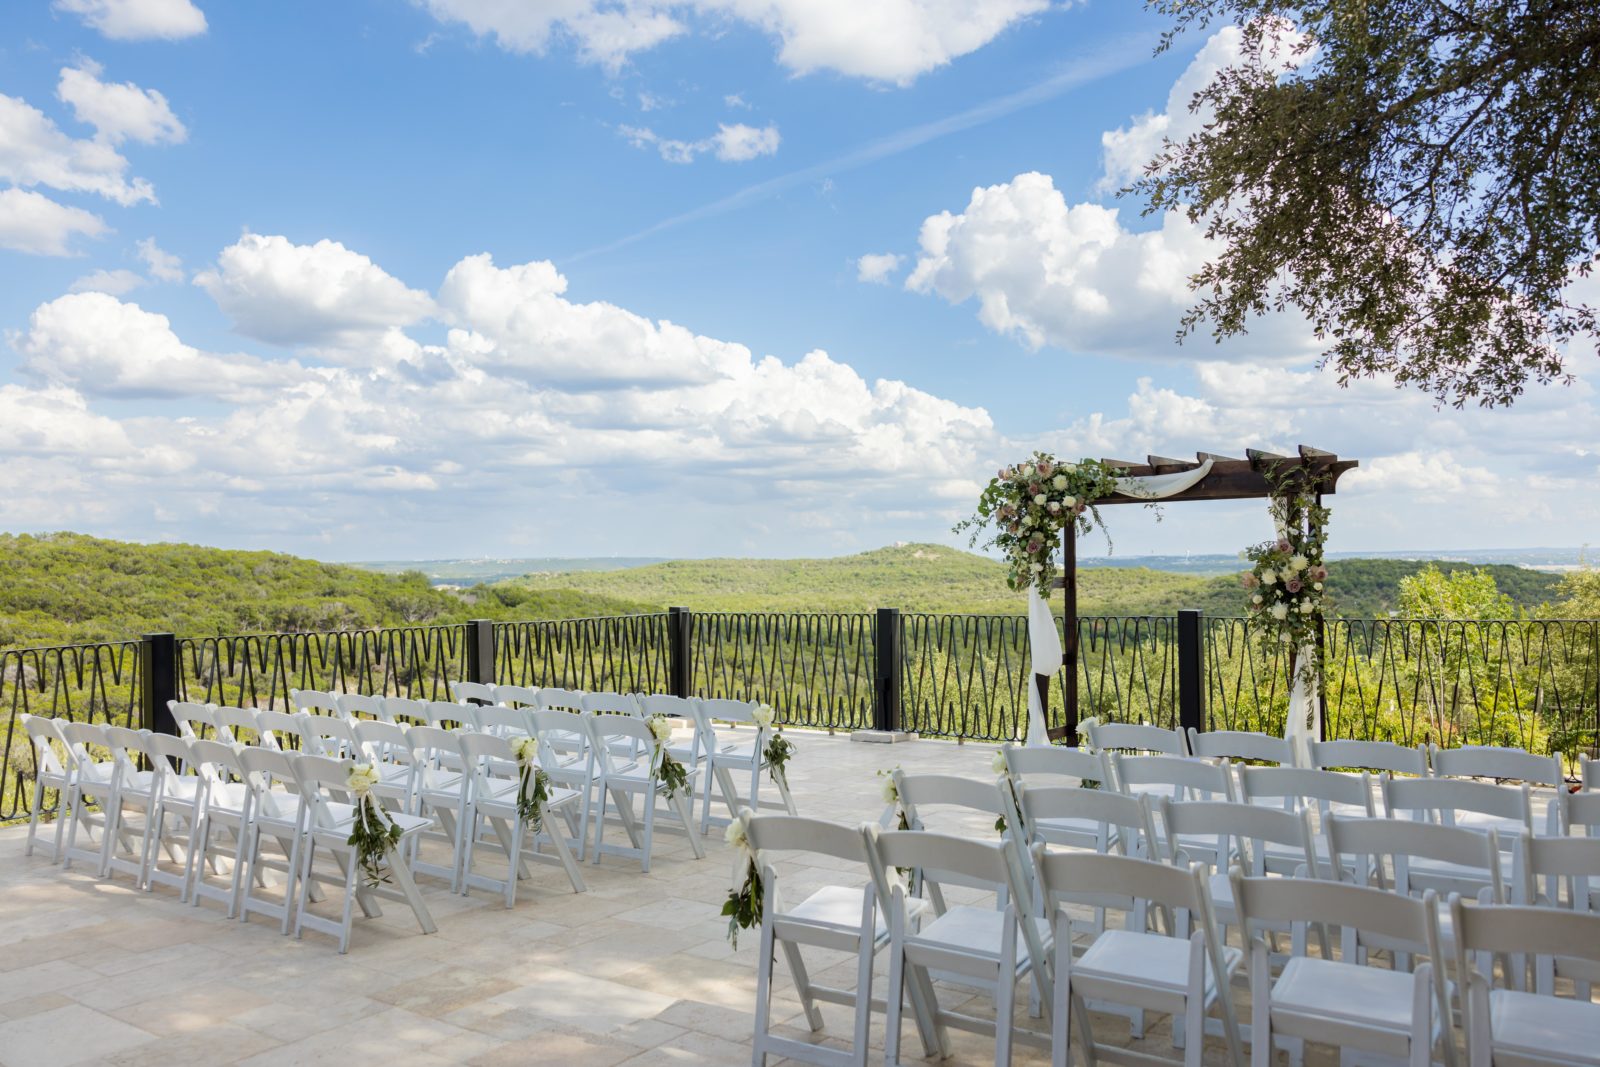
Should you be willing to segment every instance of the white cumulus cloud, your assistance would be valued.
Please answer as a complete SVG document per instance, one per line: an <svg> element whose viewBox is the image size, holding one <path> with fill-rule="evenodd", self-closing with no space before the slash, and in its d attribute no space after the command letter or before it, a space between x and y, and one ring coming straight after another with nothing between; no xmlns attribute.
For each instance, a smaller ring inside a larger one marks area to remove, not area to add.
<svg viewBox="0 0 1600 1067"><path fill-rule="evenodd" d="M285 237L246 234L219 254L216 266L196 274L195 283L207 291L242 334L276 344L318 343L335 345L393 327L409 326L431 314L434 304L426 293L412 289L377 266L367 257L326 238L311 245L295 245Z"/></svg>
<svg viewBox="0 0 1600 1067"><path fill-rule="evenodd" d="M92 238L106 232L107 226L97 215L82 209L60 204L37 192L13 188L0 189L0 247L41 255L66 256L73 254L71 239L78 234Z"/></svg>
<svg viewBox="0 0 1600 1067"><path fill-rule="evenodd" d="M141 239L137 244L139 258L145 264L151 278L157 281L176 283L184 281L186 276L180 258L161 249L156 243L154 237Z"/></svg>
<svg viewBox="0 0 1600 1067"><path fill-rule="evenodd" d="M713 21L735 19L760 28L778 41L780 63L798 75L823 70L905 86L923 74L978 49L1021 20L1049 9L1049 0L989 0L981 4L952 3L947 0L635 0L616 6L596 0L554 0L538 3L509 3L504 0L418 0L438 21L462 23L479 36L492 38L499 46L514 53L543 53L557 36L571 39L583 59L616 69L634 55L687 32L692 15Z"/></svg>
<svg viewBox="0 0 1600 1067"><path fill-rule="evenodd" d="M744 162L766 155L776 154L780 143L780 134L775 124L757 128L741 123L719 125L718 131L711 136L693 141L664 138L650 128L624 125L618 127L618 132L637 148L656 150L665 161L681 164L691 163L700 155L710 152L723 162Z"/></svg>
<svg viewBox="0 0 1600 1067"><path fill-rule="evenodd" d="M156 200L154 192L147 180L127 178L128 162L112 145L98 139L75 139L62 132L47 116L21 99L0 94L0 178L21 186L45 185L58 190L95 193L124 205Z"/></svg>
<svg viewBox="0 0 1600 1067"><path fill-rule="evenodd" d="M166 97L161 92L141 88L131 83L111 83L100 80L104 68L90 60L82 59L77 66L61 68L57 96L70 106L79 121L95 127L98 139L111 144L119 144L126 140L144 144L179 143L187 138L187 130L171 109Z"/></svg>
<svg viewBox="0 0 1600 1067"><path fill-rule="evenodd" d="M204 13L189 0L54 0L54 8L79 16L87 25L109 38L117 40L181 39L205 33L207 25Z"/></svg>
<svg viewBox="0 0 1600 1067"><path fill-rule="evenodd" d="M146 279L135 271L124 269L99 269L77 279L70 286L70 292L97 292L117 296L123 295L145 284Z"/></svg>
<svg viewBox="0 0 1600 1067"><path fill-rule="evenodd" d="M857 278L860 282L879 284L887 284L894 272L898 270L904 260L904 256L893 253L865 254L857 259Z"/></svg>

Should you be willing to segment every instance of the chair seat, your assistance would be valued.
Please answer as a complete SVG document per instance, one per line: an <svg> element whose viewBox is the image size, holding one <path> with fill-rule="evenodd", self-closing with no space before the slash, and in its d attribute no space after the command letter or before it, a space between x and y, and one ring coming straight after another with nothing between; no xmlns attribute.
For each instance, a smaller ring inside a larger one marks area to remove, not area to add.
<svg viewBox="0 0 1600 1067"><path fill-rule="evenodd" d="M163 787L163 793L166 798L181 803L193 803L197 800L200 790L200 779L194 777L173 775L168 777Z"/></svg>
<svg viewBox="0 0 1600 1067"><path fill-rule="evenodd" d="M1297 1013L1335 1019L1361 1027L1409 1033L1412 1026L1413 980L1412 974L1328 960L1297 956L1287 962L1271 993L1271 1004Z"/></svg>
<svg viewBox="0 0 1600 1067"><path fill-rule="evenodd" d="M121 790L124 795L147 796L153 791L155 776L153 771L136 771L130 774L124 774L121 784Z"/></svg>
<svg viewBox="0 0 1600 1067"><path fill-rule="evenodd" d="M1053 836L1099 837L1103 829L1107 834L1108 844L1118 840L1118 828L1114 826L1106 827L1101 823L1093 819L1072 817L1041 818L1034 821L1035 831L1042 837L1048 839Z"/></svg>
<svg viewBox="0 0 1600 1067"><path fill-rule="evenodd" d="M1544 995L1497 989L1490 994L1490 1014L1494 1048L1547 1062L1553 1059L1578 1063L1600 1063L1600 1005Z"/></svg>
<svg viewBox="0 0 1600 1067"><path fill-rule="evenodd" d="M775 915L776 920L786 919L816 924L826 924L854 931L859 930L865 889L829 885L815 891L800 904ZM912 897L905 900L907 917L914 917L927 911L931 906L930 902L921 898ZM888 932L881 907L875 914L875 936L883 936Z"/></svg>
<svg viewBox="0 0 1600 1067"><path fill-rule="evenodd" d="M907 939L909 943L922 943L991 957L998 952L1004 932L1005 912L991 908L955 906L922 927L920 931ZM1052 942L1052 928L1048 918L1030 917L1025 920L1034 924L1041 942L1048 947ZM1018 974L1027 970L1028 960L1024 952L1018 959Z"/></svg>
<svg viewBox="0 0 1600 1067"><path fill-rule="evenodd" d="M1496 816L1473 811L1457 811L1452 815L1455 826L1485 833L1492 828L1503 838L1515 838L1527 828L1521 819Z"/></svg>
<svg viewBox="0 0 1600 1067"><path fill-rule="evenodd" d="M1100 935L1077 962L1072 964L1073 970L1112 980L1162 988L1177 993L1185 993L1188 988L1191 947L1189 940L1138 931L1110 930ZM1228 947L1223 950L1225 966L1233 970L1242 957L1239 949ZM1215 992L1215 977L1208 962L1206 976L1207 997Z"/></svg>
<svg viewBox="0 0 1600 1067"><path fill-rule="evenodd" d="M242 814L248 793L248 788L244 783L215 781L210 784L207 803L208 809L222 811L236 816Z"/></svg>

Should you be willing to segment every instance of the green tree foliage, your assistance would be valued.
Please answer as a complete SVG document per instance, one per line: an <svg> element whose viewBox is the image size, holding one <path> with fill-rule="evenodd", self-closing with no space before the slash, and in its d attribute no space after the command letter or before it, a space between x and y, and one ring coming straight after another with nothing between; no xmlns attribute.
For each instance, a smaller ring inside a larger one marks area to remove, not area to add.
<svg viewBox="0 0 1600 1067"><path fill-rule="evenodd" d="M1249 320L1273 308L1298 307L1329 346L1323 355L1341 380L1385 374L1454 404L1509 405L1530 381L1568 380L1561 348L1576 338L1600 340L1594 308L1573 301L1567 287L1575 272L1588 273L1600 248L1600 9L1590 0L1327 0L1150 0L1150 6L1175 18L1175 33L1230 21L1244 26L1242 59L1199 91L1191 106L1216 118L1182 143L1168 143L1135 185L1154 211L1176 208L1203 225L1223 250L1190 281L1199 296L1182 328L1209 320L1218 336L1243 332Z"/></svg>
<svg viewBox="0 0 1600 1067"><path fill-rule="evenodd" d="M1494 575L1483 568L1447 571L1431 564L1414 574L1401 578L1399 583L1400 615L1410 619L1510 619L1516 614L1512 598L1499 591Z"/></svg>

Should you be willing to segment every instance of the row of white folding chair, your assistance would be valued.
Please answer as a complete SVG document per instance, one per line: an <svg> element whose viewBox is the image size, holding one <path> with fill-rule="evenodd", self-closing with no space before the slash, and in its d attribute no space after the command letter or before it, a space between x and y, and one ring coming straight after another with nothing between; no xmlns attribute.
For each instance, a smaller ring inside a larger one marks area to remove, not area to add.
<svg viewBox="0 0 1600 1067"><path fill-rule="evenodd" d="M346 842L353 816L347 797L341 798L350 763L321 759L335 770L315 764L309 758L263 747L251 748L111 726L65 722L52 727L72 765L67 835L60 855L68 868L76 858L94 861L101 878L125 871L147 892L159 883L177 889L180 902L214 898L227 904L229 918L263 911L278 919L285 934L293 923L297 936L307 925L336 935L342 953L348 946L351 903L358 902L367 914L378 914L373 890L354 883L355 862ZM347 892L339 924L313 915L304 907L315 882L329 880L314 872L313 859L318 846L343 856L339 877ZM426 933L434 924L402 863L392 858L388 870ZM283 896L277 903L255 895L269 866L287 876ZM225 889L209 884L205 872L216 869L219 851L231 860L231 876ZM267 837L281 842L282 862L264 861L259 852ZM97 850L76 846L80 828L88 834L97 822L101 840ZM420 830L420 822L397 814L404 838ZM130 808L144 815L137 828L126 816ZM159 858L165 850L177 871L165 870ZM231 848L219 839L222 830L231 834ZM98 820L87 806L91 799L98 809Z"/></svg>

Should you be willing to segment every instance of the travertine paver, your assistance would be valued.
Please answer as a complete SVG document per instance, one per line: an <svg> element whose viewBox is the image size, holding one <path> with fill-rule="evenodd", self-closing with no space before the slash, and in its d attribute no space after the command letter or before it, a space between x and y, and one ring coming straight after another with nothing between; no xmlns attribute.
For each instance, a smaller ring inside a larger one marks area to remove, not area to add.
<svg viewBox="0 0 1600 1067"><path fill-rule="evenodd" d="M584 868L591 892L571 894L560 869L536 866L511 912L487 892L461 898L433 879L418 878L440 929L424 937L397 904L375 919L356 919L350 953L341 958L328 937L284 938L260 916L246 925L226 920L212 902L188 908L168 888L136 893L125 875L105 882L78 868L65 872L40 853L23 857L25 826L0 828L0 1065L237 1063L263 1065L361 1062L507 1064L749 1064L757 938L753 932L731 949L719 911L734 865L715 830L703 861L657 821L657 853L649 876L635 862L613 857ZM883 806L876 771L899 764L912 773L940 772L989 779L992 746L919 741L890 746L793 731L799 749L789 774L802 814L853 824L880 816ZM783 870L792 896L824 882L864 881L864 873L790 864ZM808 1034L780 963L773 1013L795 1037ZM992 1063L993 1040L956 1033L954 1064ZM813 970L821 978L849 987L855 981L853 960L819 955ZM849 1033L849 1011L826 1004L824 1042ZM988 999L949 989L949 1002L981 1015ZM1016 1064L1047 1063L1040 1051L1018 1047ZM1164 1022L1146 1043L1154 1052L1168 1052ZM1127 1029L1109 1017L1096 1026L1102 1040ZM922 1051L910 1026L902 1053L911 1061ZM993 827L968 819L965 829L988 837ZM871 1040L881 1050L881 1019ZM1208 1047L1209 1062L1226 1058Z"/></svg>

